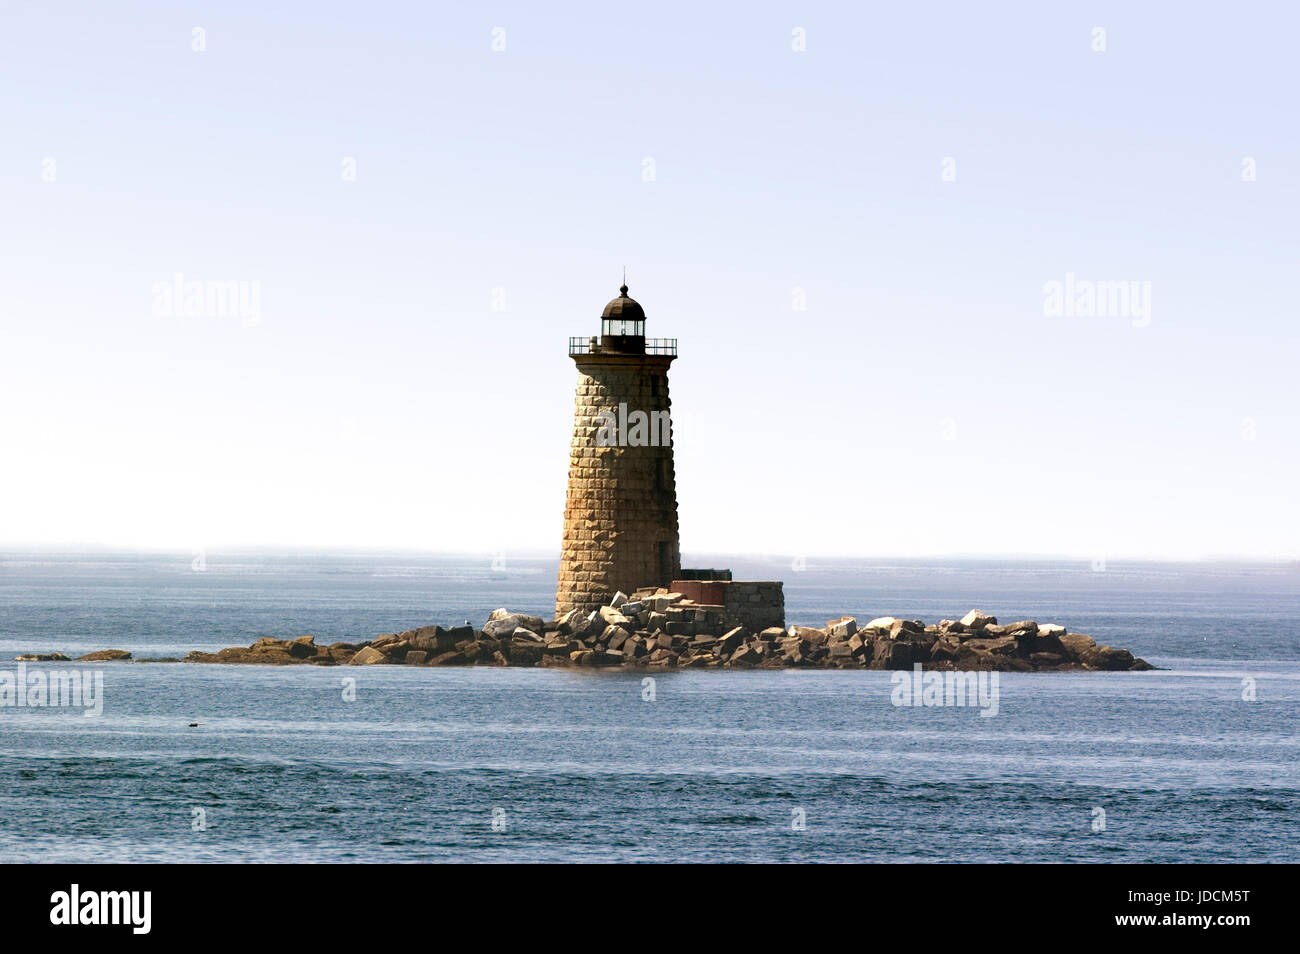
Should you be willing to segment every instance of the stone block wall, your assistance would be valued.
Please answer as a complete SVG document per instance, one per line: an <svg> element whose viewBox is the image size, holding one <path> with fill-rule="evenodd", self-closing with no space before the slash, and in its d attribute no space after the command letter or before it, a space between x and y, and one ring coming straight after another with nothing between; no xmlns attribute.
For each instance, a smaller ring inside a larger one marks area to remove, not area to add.
<svg viewBox="0 0 1300 954"><path fill-rule="evenodd" d="M667 373L671 355L574 355L579 371L575 407L561 559L556 600L556 617L576 608L586 613L609 603L616 592L630 593L638 587L667 584L680 572L680 551L671 436L667 434L659 445L630 446L622 433L622 446L599 446L600 411L618 416L621 404L649 415L670 409Z"/></svg>
<svg viewBox="0 0 1300 954"><path fill-rule="evenodd" d="M734 581L724 584L724 605L728 618L745 627L753 633L757 633L768 627L785 627L783 584L779 581Z"/></svg>

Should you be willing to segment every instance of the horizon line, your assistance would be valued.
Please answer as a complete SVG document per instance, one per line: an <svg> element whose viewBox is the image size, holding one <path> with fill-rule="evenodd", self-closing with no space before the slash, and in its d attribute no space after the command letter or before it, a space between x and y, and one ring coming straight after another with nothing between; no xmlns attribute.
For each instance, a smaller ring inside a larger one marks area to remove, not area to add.
<svg viewBox="0 0 1300 954"><path fill-rule="evenodd" d="M559 548L521 547L516 549L419 547L394 545L245 543L197 547L166 545L71 542L0 541L0 563L13 553L177 554L192 557L198 554L269 554L359 555L492 557L503 555L526 560L560 560ZM874 553L854 552L751 552L703 549L686 551L692 560L703 557L721 557L765 562L802 560L907 561L945 560L1018 560L1028 562L1078 562L1090 564L1100 558L1106 563L1118 562L1133 563L1300 565L1300 555L1262 554L1201 554L1186 556L1117 553L983 552Z"/></svg>

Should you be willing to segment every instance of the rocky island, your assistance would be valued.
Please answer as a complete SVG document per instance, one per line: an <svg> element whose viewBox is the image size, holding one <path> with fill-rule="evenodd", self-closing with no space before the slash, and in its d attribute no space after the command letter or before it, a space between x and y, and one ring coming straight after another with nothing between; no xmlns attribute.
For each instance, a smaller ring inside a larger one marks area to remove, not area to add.
<svg viewBox="0 0 1300 954"><path fill-rule="evenodd" d="M1057 624L1023 620L1004 624L975 608L960 618L927 625L923 621L885 616L862 623L845 615L822 626L769 627L753 632L729 619L723 607L698 604L682 595L660 588L615 596L611 603L585 615L575 610L552 620L498 608L481 628L429 626L380 636L371 641L318 646L310 634L292 639L263 638L248 647L231 647L214 653L190 652L183 662L249 664L577 667L748 669L796 668L907 670L918 664L930 670L1010 671L1147 670L1154 667L1126 650L1098 644L1093 638ZM129 652L107 650L81 657L79 661L128 660Z"/></svg>

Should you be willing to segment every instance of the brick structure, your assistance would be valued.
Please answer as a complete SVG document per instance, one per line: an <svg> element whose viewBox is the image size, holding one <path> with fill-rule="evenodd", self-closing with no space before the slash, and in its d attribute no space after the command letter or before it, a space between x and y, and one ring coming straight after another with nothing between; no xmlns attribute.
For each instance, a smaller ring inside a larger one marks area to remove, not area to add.
<svg viewBox="0 0 1300 954"><path fill-rule="evenodd" d="M680 573L680 550L669 410L668 369L676 354L675 339L645 339L645 311L628 296L626 284L603 311L600 338L571 338L569 351L577 366L578 375L561 559L556 600L557 618L575 608L585 613L609 603L616 592L669 583Z"/></svg>

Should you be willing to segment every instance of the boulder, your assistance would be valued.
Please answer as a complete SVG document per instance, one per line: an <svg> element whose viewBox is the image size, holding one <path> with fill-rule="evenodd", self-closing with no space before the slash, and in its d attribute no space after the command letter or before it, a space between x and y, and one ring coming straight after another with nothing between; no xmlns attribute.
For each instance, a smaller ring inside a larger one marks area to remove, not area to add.
<svg viewBox="0 0 1300 954"><path fill-rule="evenodd" d="M584 618L579 610L574 609L555 620L553 624L546 627L546 631L556 631L564 634L568 634L572 633L575 626Z"/></svg>
<svg viewBox="0 0 1300 954"><path fill-rule="evenodd" d="M1026 630L1019 630L1008 633L1008 637L1016 642L1018 654L1026 657L1035 652L1044 650L1040 639L1036 631Z"/></svg>
<svg viewBox="0 0 1300 954"><path fill-rule="evenodd" d="M954 638L945 636L936 640L930 649L930 657L932 661L955 662L959 657L962 643Z"/></svg>
<svg viewBox="0 0 1300 954"><path fill-rule="evenodd" d="M598 638L604 631L607 626L606 622L597 611L593 611L589 614L573 624L573 635L577 638L585 640L592 640Z"/></svg>
<svg viewBox="0 0 1300 954"><path fill-rule="evenodd" d="M510 642L508 653L509 664L513 666L532 667L537 666L543 657L544 647L539 644L531 642Z"/></svg>
<svg viewBox="0 0 1300 954"><path fill-rule="evenodd" d="M473 661L463 652L459 650L452 650L433 657L429 659L427 664L433 666L443 666L466 665Z"/></svg>
<svg viewBox="0 0 1300 954"><path fill-rule="evenodd" d="M317 655L318 649L315 645L314 640L314 636L307 635L296 638L287 644L286 648L290 656L296 659L304 659L313 657Z"/></svg>
<svg viewBox="0 0 1300 954"><path fill-rule="evenodd" d="M369 646L362 649L353 656L350 661L350 665L369 665L387 662L388 660L384 653L372 646Z"/></svg>
<svg viewBox="0 0 1300 954"><path fill-rule="evenodd" d="M751 647L747 645L743 645L733 652L727 662L728 667L752 666L761 661L762 657Z"/></svg>
<svg viewBox="0 0 1300 954"><path fill-rule="evenodd" d="M428 652L421 650L411 650L406 653L404 660L405 665L424 665L428 659Z"/></svg>
<svg viewBox="0 0 1300 954"><path fill-rule="evenodd" d="M1091 636L1075 633L1068 633L1059 637L1059 642L1069 656L1076 661L1082 661L1082 656L1086 652L1097 645Z"/></svg>
<svg viewBox="0 0 1300 954"><path fill-rule="evenodd" d="M863 628L867 630L879 632L887 632L896 620L893 616L889 616L872 619Z"/></svg>
<svg viewBox="0 0 1300 954"><path fill-rule="evenodd" d="M1065 635L1067 631L1065 627L1057 624L1043 624L1038 627L1038 631L1041 636L1055 636L1059 637Z"/></svg>
<svg viewBox="0 0 1300 954"><path fill-rule="evenodd" d="M469 662L488 662L492 661L494 654L501 649L501 641L484 637L484 639L468 641L457 645L456 649L464 655Z"/></svg>
<svg viewBox="0 0 1300 954"><path fill-rule="evenodd" d="M910 669L914 662L924 662L924 658L912 643L904 640L878 639L874 644L874 651L870 664L872 669L903 670Z"/></svg>
<svg viewBox="0 0 1300 954"><path fill-rule="evenodd" d="M987 652L994 655L1002 655L1007 656L1016 654L1020 646L1015 638L1006 636L987 638L974 638L964 642L971 650Z"/></svg>
<svg viewBox="0 0 1300 954"><path fill-rule="evenodd" d="M1081 660L1085 666L1095 669L1109 671L1119 671L1131 669L1135 661L1133 656L1129 651L1108 646L1095 646L1084 651L1081 656Z"/></svg>
<svg viewBox="0 0 1300 954"><path fill-rule="evenodd" d="M622 626L630 630L636 629L636 621L623 614L619 609L611 606L604 606L599 609L599 615L606 625L615 625Z"/></svg>
<svg viewBox="0 0 1300 954"><path fill-rule="evenodd" d="M1041 629L1030 637L1032 644L1029 652L1057 654L1067 657L1070 655L1057 634L1053 633L1046 633Z"/></svg>
<svg viewBox="0 0 1300 954"><path fill-rule="evenodd" d="M131 653L127 651L118 649L109 649L88 653L78 658L77 661L82 662L109 661L123 661L131 659Z"/></svg>
<svg viewBox="0 0 1300 954"><path fill-rule="evenodd" d="M801 659L807 652L809 648L809 644L806 640L799 637L787 637L778 644L782 655L789 659L793 659L797 657Z"/></svg>
<svg viewBox="0 0 1300 954"><path fill-rule="evenodd" d="M716 648L716 652L723 654L731 654L745 641L749 634L745 628L739 626L732 629L722 636Z"/></svg>
<svg viewBox="0 0 1300 954"><path fill-rule="evenodd" d="M912 634L919 634L923 633L925 628L923 623L915 620L895 619L888 629L888 633L891 639L905 638Z"/></svg>
<svg viewBox="0 0 1300 954"><path fill-rule="evenodd" d="M517 628L523 628L538 634L544 630L544 624L540 617L512 613L491 619L483 626L483 635L489 638L496 639L510 637Z"/></svg>
<svg viewBox="0 0 1300 954"><path fill-rule="evenodd" d="M670 650L664 649L657 649L647 657L647 664L652 666L668 668L675 668L678 660L678 656Z"/></svg>
<svg viewBox="0 0 1300 954"><path fill-rule="evenodd" d="M985 614L980 610L976 609L971 609L960 621L965 628L970 629L980 629L990 625L996 625L997 621L996 617Z"/></svg>
<svg viewBox="0 0 1300 954"><path fill-rule="evenodd" d="M253 651L246 647L229 647L220 650L211 656L208 661L219 663L227 663L236 664L251 663L255 661ZM266 652L259 653L262 662L274 662L275 660L268 658L271 654ZM283 662L288 662L288 654L283 652L278 654Z"/></svg>
<svg viewBox="0 0 1300 954"><path fill-rule="evenodd" d="M406 641L411 649L425 652L433 656L452 650L458 642L473 638L474 630L469 625L447 629L440 626L429 626L401 633L400 639Z"/></svg>
<svg viewBox="0 0 1300 954"><path fill-rule="evenodd" d="M826 629L832 638L847 639L857 633L858 628L856 618L845 616L837 619L828 621Z"/></svg>
<svg viewBox="0 0 1300 954"><path fill-rule="evenodd" d="M515 613L515 618L519 620L519 625L526 629L538 633L542 633L546 627L541 617L525 614Z"/></svg>
<svg viewBox="0 0 1300 954"><path fill-rule="evenodd" d="M972 645L976 640L966 640L961 643L957 659L953 665L960 670L983 671L990 671L996 668L993 654L985 650Z"/></svg>

